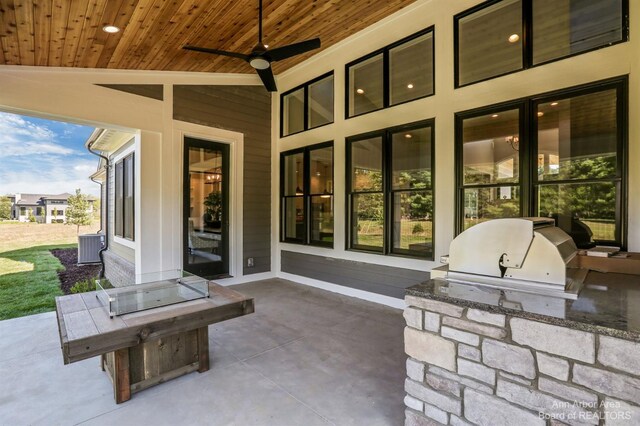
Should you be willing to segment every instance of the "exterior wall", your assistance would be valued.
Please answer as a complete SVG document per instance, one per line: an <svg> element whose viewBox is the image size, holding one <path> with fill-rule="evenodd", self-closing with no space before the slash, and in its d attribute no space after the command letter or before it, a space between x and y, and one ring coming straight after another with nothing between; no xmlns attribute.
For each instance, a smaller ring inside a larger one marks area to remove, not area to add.
<svg viewBox="0 0 640 426"><path fill-rule="evenodd" d="M392 297L402 299L406 288L429 279L429 273L401 268L396 268L367 263L292 252L283 250L281 254L281 271L287 273L341 285L348 287Z"/></svg>
<svg viewBox="0 0 640 426"><path fill-rule="evenodd" d="M118 255L116 250L108 250L103 252L103 256L105 269L105 277L109 280L111 284L117 287L128 285L130 285L135 282L136 276L134 263Z"/></svg>
<svg viewBox="0 0 640 426"><path fill-rule="evenodd" d="M628 158L637 158L640 154L640 122L634 119L640 112L640 54L640 39L632 36L630 41L454 90L454 56L453 15L483 2L479 0L419 0L395 14L335 45L330 47L293 68L278 75L279 94L331 71L335 80L335 100L334 123L285 137L280 138L280 96L274 97L272 111L273 134L272 176L279 176L279 152L333 140L335 157L334 168L334 249L280 243L279 202L279 188L277 182L272 183L272 224L275 256L284 258L284 252L296 252L329 258L348 260L414 270L427 271L439 265L438 259L447 253L455 232L455 162L454 157L455 113L471 109L629 74L629 119ZM418 121L435 118L434 261L388 256L346 250L345 137ZM345 120L345 64L432 25L434 26L435 72L435 95ZM625 226L629 251L640 251L640 169L630 163L628 173L628 193L625 201L628 207L628 222ZM640 2L630 1L630 34L640 32ZM339 271L332 267L331 274L348 273L348 267ZM276 257L275 264L281 264Z"/></svg>
<svg viewBox="0 0 640 426"><path fill-rule="evenodd" d="M174 118L178 120L244 133L244 153L243 166L244 170L243 195L243 271L245 275L271 271L270 223L271 194L269 190L271 181L270 146L270 95L261 87L189 86L174 86ZM250 268L246 266L248 257L254 258L254 267Z"/></svg>
<svg viewBox="0 0 640 426"><path fill-rule="evenodd" d="M640 369L636 360L640 354L640 343L506 315L492 313L407 295L404 315L407 325L405 329L405 351L407 355L407 377L405 382L406 426L436 424L505 426L509 425L586 424L599 425L637 424L640 419Z"/></svg>

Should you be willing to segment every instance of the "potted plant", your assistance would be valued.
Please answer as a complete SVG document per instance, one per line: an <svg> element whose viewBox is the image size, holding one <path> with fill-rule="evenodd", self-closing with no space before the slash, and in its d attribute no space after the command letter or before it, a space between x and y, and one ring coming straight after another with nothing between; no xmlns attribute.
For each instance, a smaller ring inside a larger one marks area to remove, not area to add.
<svg viewBox="0 0 640 426"><path fill-rule="evenodd" d="M206 196L203 202L205 206L205 210L204 219L206 225L213 228L221 228L222 208L222 192L218 191L213 191Z"/></svg>

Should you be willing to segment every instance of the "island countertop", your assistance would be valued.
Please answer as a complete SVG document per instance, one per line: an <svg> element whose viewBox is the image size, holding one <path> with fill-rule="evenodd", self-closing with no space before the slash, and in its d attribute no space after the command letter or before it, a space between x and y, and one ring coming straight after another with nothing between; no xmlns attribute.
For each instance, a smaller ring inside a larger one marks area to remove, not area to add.
<svg viewBox="0 0 640 426"><path fill-rule="evenodd" d="M408 288L405 294L493 312L530 319L559 326L631 340L640 341L640 275L635 275L590 271L577 300L569 300L517 291L497 289L484 286L450 282L444 279L436 278Z"/></svg>

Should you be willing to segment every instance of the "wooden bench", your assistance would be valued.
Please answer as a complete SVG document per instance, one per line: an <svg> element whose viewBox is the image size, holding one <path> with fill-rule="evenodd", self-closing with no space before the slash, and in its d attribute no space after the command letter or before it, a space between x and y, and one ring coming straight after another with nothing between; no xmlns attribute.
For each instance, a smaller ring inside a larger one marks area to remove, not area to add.
<svg viewBox="0 0 640 426"><path fill-rule="evenodd" d="M193 371L205 372L209 369L208 325L252 313L254 309L254 299L219 285L209 282L209 297L168 306L160 307L110 318L109 314L93 292L56 297L56 312L64 363L67 364L100 355L102 369L107 371L112 380L116 403L128 401L133 393Z"/></svg>

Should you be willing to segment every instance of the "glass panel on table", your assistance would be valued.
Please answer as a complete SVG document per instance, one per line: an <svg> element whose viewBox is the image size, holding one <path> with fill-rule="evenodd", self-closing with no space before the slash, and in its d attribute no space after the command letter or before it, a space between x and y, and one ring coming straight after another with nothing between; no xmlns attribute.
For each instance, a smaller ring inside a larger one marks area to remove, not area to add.
<svg viewBox="0 0 640 426"><path fill-rule="evenodd" d="M512 72L523 68L522 17L522 0L505 0L458 19L458 85L464 85Z"/></svg>
<svg viewBox="0 0 640 426"><path fill-rule="evenodd" d="M352 238L351 248L359 248L361 249L382 252L384 240L384 206L382 193L363 193L361 194L352 194L352 210L351 214L352 220L352 230L351 234Z"/></svg>
<svg viewBox="0 0 640 426"><path fill-rule="evenodd" d="M298 197L288 197L284 199L285 221L284 225L285 233L284 238L304 241L305 231L304 208L304 197L300 196Z"/></svg>
<svg viewBox="0 0 640 426"><path fill-rule="evenodd" d="M432 162L431 153L431 127L427 127L416 129L403 131L392 134L392 189L426 189L431 187L431 166Z"/></svg>
<svg viewBox="0 0 640 426"><path fill-rule="evenodd" d="M348 96L349 102L348 116L350 117L376 110L383 108L384 104L383 90L384 84L383 54L380 54L350 66L348 70L349 80L349 92Z"/></svg>
<svg viewBox="0 0 640 426"><path fill-rule="evenodd" d="M429 257L433 255L432 234L433 204L433 200L431 191L418 191L404 192L394 193L393 206L393 252L401 254L408 254L423 257Z"/></svg>
<svg viewBox="0 0 640 426"><path fill-rule="evenodd" d="M533 28L533 63L538 64L590 50L623 40L622 0L532 0L533 14L532 22Z"/></svg>
<svg viewBox="0 0 640 426"><path fill-rule="evenodd" d="M299 132L304 130L304 89L302 88L283 96L283 116L282 120L283 130L283 135L288 135Z"/></svg>
<svg viewBox="0 0 640 426"><path fill-rule="evenodd" d="M303 195L304 189L304 154L301 152L299 153L284 156L283 160L284 164L284 187L283 196L299 196Z"/></svg>
<svg viewBox="0 0 640 426"><path fill-rule="evenodd" d="M578 246L586 247L593 241L615 241L617 233L616 226L616 209L618 194L617 185L613 182L594 182L581 184L547 184L538 186L537 203L537 216L556 218L557 225L571 235Z"/></svg>
<svg viewBox="0 0 640 426"><path fill-rule="evenodd" d="M321 245L333 246L334 223L333 214L333 195L311 196L311 210L310 214L311 218L311 243Z"/></svg>
<svg viewBox="0 0 640 426"><path fill-rule="evenodd" d="M503 183L516 183L519 179L519 109L514 109L466 119L463 122L463 171L464 177L463 181L465 185Z"/></svg>
<svg viewBox="0 0 640 426"><path fill-rule="evenodd" d="M333 122L334 120L334 77L332 75L309 85L308 90L308 117L309 121L308 126L309 129Z"/></svg>
<svg viewBox="0 0 640 426"><path fill-rule="evenodd" d="M618 136L617 115L617 91L612 89L604 91L542 103L537 106L538 169L537 173L539 181L605 178L615 177L617 173L617 140Z"/></svg>
<svg viewBox="0 0 640 426"><path fill-rule="evenodd" d="M499 187L477 188L464 188L464 230L478 223L491 219L517 217L521 217L519 188L516 186L503 186Z"/></svg>
<svg viewBox="0 0 640 426"><path fill-rule="evenodd" d="M428 33L389 50L389 65L390 69L389 76L390 104L394 105L434 94L433 81L433 33Z"/></svg>
<svg viewBox="0 0 640 426"><path fill-rule="evenodd" d="M350 144L351 154L351 191L355 192L370 191L382 191L383 186L382 181L382 137L376 137L374 138L353 142Z"/></svg>

